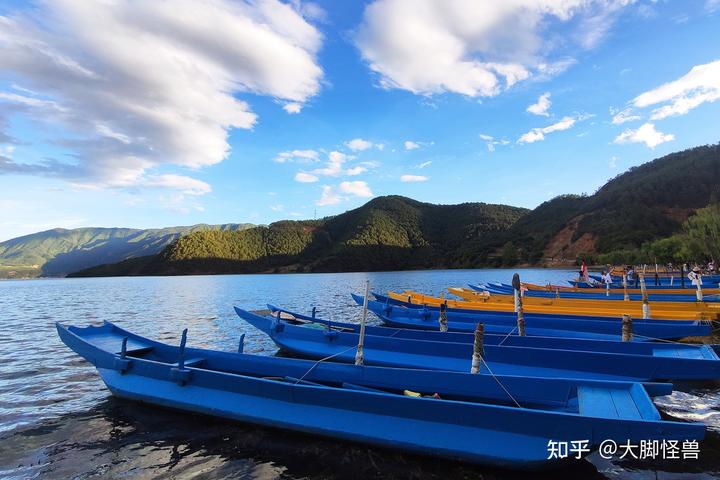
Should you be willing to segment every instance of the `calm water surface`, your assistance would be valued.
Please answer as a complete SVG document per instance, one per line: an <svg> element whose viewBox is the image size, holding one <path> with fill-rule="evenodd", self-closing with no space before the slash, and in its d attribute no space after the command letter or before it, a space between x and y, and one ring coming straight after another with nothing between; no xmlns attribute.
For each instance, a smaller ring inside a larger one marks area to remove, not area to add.
<svg viewBox="0 0 720 480"><path fill-rule="evenodd" d="M170 343L178 342L182 328L189 328L188 345L234 351L241 334L246 333L246 352L273 356L277 349L266 337L237 319L231 306L260 309L270 302L308 313L313 305L321 316L335 320L358 321L360 313L348 293L362 292L366 278L379 291L409 288L437 295L446 287L481 281L508 281L513 272L502 270L434 271L289 275L248 275L0 281L0 478L256 478L260 479L383 478L433 479L438 478L531 478L520 472L493 471L461 463L440 461L384 450L143 406L111 397L92 367L66 348L57 338L54 321L82 325L111 321L139 334ZM646 479L717 478L720 474L720 389L717 385L683 386L674 395L656 400L664 414L680 419L705 421L711 430L703 443L699 462L668 461L663 463L603 461L598 455L568 465L565 469L542 475L546 478L631 478ZM575 272L556 270L519 270L523 280L539 283L564 281Z"/></svg>

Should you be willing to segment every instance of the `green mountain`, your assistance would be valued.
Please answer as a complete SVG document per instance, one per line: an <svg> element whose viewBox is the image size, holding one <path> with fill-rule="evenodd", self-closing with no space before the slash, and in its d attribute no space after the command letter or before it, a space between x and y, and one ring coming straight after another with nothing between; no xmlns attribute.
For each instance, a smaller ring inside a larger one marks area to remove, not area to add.
<svg viewBox="0 0 720 480"><path fill-rule="evenodd" d="M71 272L101 264L121 261L128 258L157 254L183 234L201 230L235 230L252 227L248 224L229 224L225 225L199 225L146 230L122 228L99 228L55 229L15 238L0 243L0 278L10 276L23 277L43 275L48 276L61 276Z"/></svg>
<svg viewBox="0 0 720 480"><path fill-rule="evenodd" d="M465 248L467 254L487 263L496 263L502 258L505 265L520 262L534 264L572 263L579 257L606 259L614 252L638 249L644 244L667 237L680 231L684 222L699 209L720 198L720 144L698 147L671 154L633 168L609 181L594 194L589 196L563 195L542 204L514 224L510 229L494 238L485 238ZM651 262L651 257L638 261Z"/></svg>
<svg viewBox="0 0 720 480"><path fill-rule="evenodd" d="M455 252L465 243L504 231L528 211L521 208L480 203L468 203L457 205L433 205L398 196L377 197L361 207L336 216L314 221L284 221L240 231L199 231L184 235L158 255L89 269L74 274L78 276L107 275L148 275L283 271L340 271L391 270L421 268L439 268L454 264Z"/></svg>
<svg viewBox="0 0 720 480"><path fill-rule="evenodd" d="M693 148L651 161L615 177L591 196L564 195L544 203L532 210L473 202L457 205L433 205L398 196L379 197L358 208L330 218L310 221L283 221L247 229L247 225L199 226L157 230L101 229L55 230L0 243L0 270L40 264L44 275L60 274L85 267L77 276L303 271L317 272L427 268L462 268L524 264L569 265L579 257L606 262L645 262L700 258L715 250L714 232L719 232L717 206L707 207L720 199L720 144ZM694 250L682 245L692 243Z"/></svg>

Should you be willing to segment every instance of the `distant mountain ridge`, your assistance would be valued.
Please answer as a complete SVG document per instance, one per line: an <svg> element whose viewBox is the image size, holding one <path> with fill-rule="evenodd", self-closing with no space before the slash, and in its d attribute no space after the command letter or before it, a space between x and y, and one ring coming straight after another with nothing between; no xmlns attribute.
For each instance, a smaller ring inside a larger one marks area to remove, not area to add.
<svg viewBox="0 0 720 480"><path fill-rule="evenodd" d="M579 256L603 254L624 249L636 248L644 243L667 237L680 230L682 223L697 210L720 198L720 144L697 147L670 154L633 168L609 181L594 194L588 196L564 195L544 203L522 218L503 235L486 246L489 250L510 242L519 252L519 261L530 263L573 260Z"/></svg>
<svg viewBox="0 0 720 480"><path fill-rule="evenodd" d="M452 205L434 205L399 196L377 197L362 206L339 215L318 220L276 222L268 226L233 225L181 227L144 231L125 229L84 229L44 232L0 243L0 275L4 266L43 262L43 275L69 273L71 266L84 265L91 267L78 272L76 276L138 275L307 271L312 272L430 268L470 268L521 264L539 265L568 265L580 258L601 258L605 261L618 261L641 254L655 258L659 255L640 252L651 242L664 240L682 231L682 224L698 210L720 200L720 144L692 148L665 156L631 169L609 181L592 195L562 195L546 202L531 211L510 206L475 203ZM75 232L71 236L81 238L70 241L58 233Z"/></svg>
<svg viewBox="0 0 720 480"><path fill-rule="evenodd" d="M102 264L118 262L129 258L157 254L182 235L195 231L208 229L221 230L237 230L255 226L250 224L207 225L198 225L154 229L104 228L52 229L0 242L0 278L4 276L62 276L68 273Z"/></svg>
<svg viewBox="0 0 720 480"><path fill-rule="evenodd" d="M284 221L241 231L199 231L183 236L156 256L88 269L73 275L80 276L109 275L157 275L286 271L323 272L344 271L391 270L414 268L440 268L455 264L457 251L466 243L507 229L528 211L522 208L480 203L467 203L456 205L434 205L399 196L376 197L359 208L326 219L307 221Z"/></svg>

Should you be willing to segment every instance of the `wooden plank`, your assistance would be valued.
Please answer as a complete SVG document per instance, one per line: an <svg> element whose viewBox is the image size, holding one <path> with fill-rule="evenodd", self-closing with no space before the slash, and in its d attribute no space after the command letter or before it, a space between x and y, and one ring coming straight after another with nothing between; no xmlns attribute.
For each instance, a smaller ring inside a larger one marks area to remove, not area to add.
<svg viewBox="0 0 720 480"><path fill-rule="evenodd" d="M642 417L629 390L624 390L614 389L609 391L619 418L626 419L640 419Z"/></svg>
<svg viewBox="0 0 720 480"><path fill-rule="evenodd" d="M609 392L607 388L601 388L585 386L578 386L578 391L579 411L581 415L585 415L603 418L618 418L618 414Z"/></svg>

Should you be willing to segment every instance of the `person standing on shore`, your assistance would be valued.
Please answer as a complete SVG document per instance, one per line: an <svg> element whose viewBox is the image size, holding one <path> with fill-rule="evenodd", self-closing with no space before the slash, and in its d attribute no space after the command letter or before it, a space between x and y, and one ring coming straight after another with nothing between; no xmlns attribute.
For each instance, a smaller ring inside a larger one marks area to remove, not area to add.
<svg viewBox="0 0 720 480"><path fill-rule="evenodd" d="M695 266L693 269L687 276L693 286L697 287L698 285L702 287L702 275L701 275L699 267Z"/></svg>
<svg viewBox="0 0 720 480"><path fill-rule="evenodd" d="M581 266L580 274L581 280L585 281L586 283L589 279L589 275L587 266L585 260L583 260Z"/></svg>
<svg viewBox="0 0 720 480"><path fill-rule="evenodd" d="M609 271L602 271L601 280L602 285L612 285L612 277Z"/></svg>

